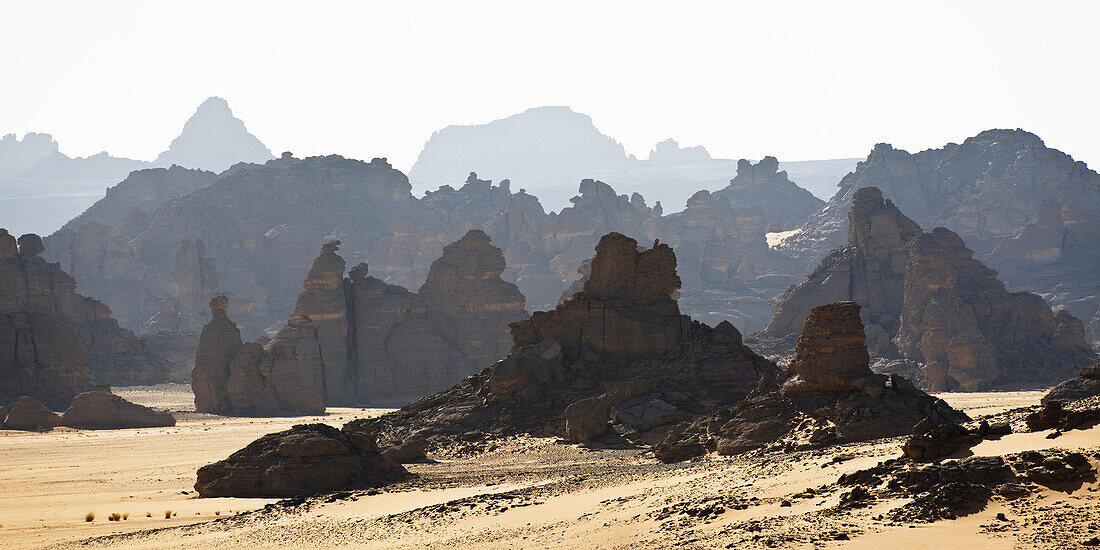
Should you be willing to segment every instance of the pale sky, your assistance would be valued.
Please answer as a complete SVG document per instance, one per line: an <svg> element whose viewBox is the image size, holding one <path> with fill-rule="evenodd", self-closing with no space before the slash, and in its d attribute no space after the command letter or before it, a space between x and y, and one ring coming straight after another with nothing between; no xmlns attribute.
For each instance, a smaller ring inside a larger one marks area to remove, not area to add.
<svg viewBox="0 0 1100 550"><path fill-rule="evenodd" d="M912 151L957 142L990 127L1026 128L1095 169L1100 166L1100 2L682 2L420 2L404 1L366 2L59 2L0 0L0 133L38 131L54 134L65 154L82 156L106 150L115 155L150 160L164 150L202 99L217 94L275 154L288 149L298 156L334 153L365 159L381 155L406 171L431 133L449 124L483 123L541 105L565 105L592 116L597 127L643 159L656 142L672 136L683 145L703 144L715 157L796 160L865 156L874 143L884 141Z"/></svg>

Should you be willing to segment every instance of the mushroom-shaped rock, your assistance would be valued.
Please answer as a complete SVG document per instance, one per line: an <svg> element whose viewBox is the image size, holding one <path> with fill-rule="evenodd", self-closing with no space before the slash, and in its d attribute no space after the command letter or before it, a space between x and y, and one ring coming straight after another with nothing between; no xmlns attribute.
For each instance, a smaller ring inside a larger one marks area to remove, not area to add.
<svg viewBox="0 0 1100 550"><path fill-rule="evenodd" d="M23 234L18 240L19 253L23 255L38 255L45 251L42 239L38 234Z"/></svg>

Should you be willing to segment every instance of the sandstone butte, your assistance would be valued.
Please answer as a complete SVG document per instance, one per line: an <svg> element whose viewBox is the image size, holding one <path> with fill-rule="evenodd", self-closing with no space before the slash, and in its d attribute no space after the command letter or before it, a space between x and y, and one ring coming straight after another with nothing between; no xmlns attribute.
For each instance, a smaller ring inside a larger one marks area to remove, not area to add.
<svg viewBox="0 0 1100 550"><path fill-rule="evenodd" d="M1096 356L1085 342L1082 322L1063 310L1055 314L1041 297L1027 292L1009 292L994 271L981 264L956 233L940 227L927 234L872 186L855 190L849 212L848 244L831 251L806 279L787 290L775 306L775 313L765 330L752 337L759 349L780 354L792 344L800 322L813 307L843 299L860 303L875 371L903 374L928 391L1016 389L1050 386L1071 377L1076 369L1096 362Z"/></svg>
<svg viewBox="0 0 1100 550"><path fill-rule="evenodd" d="M427 280L416 293L369 276L365 263L352 268L345 278L345 262L337 253L339 241L327 242L310 270L290 320L269 342L243 344L239 330L226 315L227 297L216 297L211 303L213 320L203 328L193 378L197 410L225 414L310 414L324 411L323 407L402 402L438 391L506 355L510 346L507 324L525 316L524 299L516 286L500 279L505 266L502 253L480 230L471 230L462 238L444 247L442 256L432 264Z"/></svg>

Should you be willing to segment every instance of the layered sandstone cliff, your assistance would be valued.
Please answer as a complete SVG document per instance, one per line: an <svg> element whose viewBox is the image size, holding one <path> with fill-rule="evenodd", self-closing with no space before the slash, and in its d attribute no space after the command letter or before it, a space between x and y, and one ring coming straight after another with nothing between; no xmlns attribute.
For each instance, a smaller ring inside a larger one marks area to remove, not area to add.
<svg viewBox="0 0 1100 550"><path fill-rule="evenodd" d="M172 363L152 351L147 342L137 337L129 330L120 327L105 304L76 292L76 281L57 265L40 257L44 249L42 241L37 235L29 234L21 236L18 241L5 230L0 230L0 312L15 309L49 316L60 322L78 341L80 350L87 358L89 382L117 385L149 384L169 380L179 374ZM68 336L49 337L64 340L66 349L70 347ZM66 363L80 363L84 359L73 356Z"/></svg>
<svg viewBox="0 0 1100 550"><path fill-rule="evenodd" d="M961 236L980 261L997 271L1010 288L1036 292L1046 297L1056 309L1066 309L1080 319L1091 320L1100 310L1100 278L1093 276L1100 265L1100 250L1094 245L1100 238L1100 174L1061 151L1047 147L1039 137L1023 130L993 129L966 139L963 143L912 153L879 143L856 169L842 180L830 203L781 245L783 252L796 257L807 270L828 251L844 243L846 213L855 193L862 188L876 186L921 227L946 227ZM1089 335L1094 346L1100 344L1100 325L1092 325Z"/></svg>
<svg viewBox="0 0 1100 550"><path fill-rule="evenodd" d="M403 402L441 389L507 354L510 344L506 325L524 316L524 298L515 286L500 279L505 266L503 255L480 230L471 230L461 239L443 248L443 255L433 263L427 280L416 293L369 276L366 264L359 264L344 277L345 261L338 255L339 241L326 242L310 270L290 319L267 344L242 344L239 329L227 319L224 300L212 302L214 318L204 329L196 358L194 385L198 410L238 414L246 410L265 414L284 413L301 406L279 406L290 401L334 406ZM303 386L314 399L259 398L269 387L286 388L287 382L259 383L257 376L240 374L241 381L252 380L253 384L233 390L233 372L244 368L264 374L275 371ZM244 405L258 400L271 406Z"/></svg>
<svg viewBox="0 0 1100 550"><path fill-rule="evenodd" d="M768 221L768 231L785 231L797 228L826 204L810 192L789 180L787 172L778 170L779 164L775 157L768 156L755 164L745 159L738 160L736 175L725 188L715 192L716 196L726 200L737 210L752 208L759 208L770 215Z"/></svg>
<svg viewBox="0 0 1100 550"><path fill-rule="evenodd" d="M863 305L869 348L878 361L877 368L909 375L922 387L932 390L1014 388L1048 385L1066 379L1079 367L1095 361L1095 356L1086 345L1082 323L1064 311L1055 315L1040 296L1023 292L1009 292L992 271L977 261L958 235L941 227L926 234L875 187L856 190L849 214L849 244L830 252L807 279L789 289L777 303L773 319L756 339L767 351L780 352L794 341L797 323L816 305L847 299Z"/></svg>
<svg viewBox="0 0 1100 550"><path fill-rule="evenodd" d="M755 388L761 375L775 376L777 368L744 346L736 328L726 322L712 329L681 314L672 296L681 284L676 272L676 256L668 245L655 243L652 249L639 251L637 240L614 232L601 237L584 288L549 312L539 312L512 325L513 348L507 357L449 389L378 418L351 422L343 427L346 432L375 434L384 447L412 440L426 441L427 446L460 439L466 442L518 433L569 438L574 441L620 436L643 442L661 439L670 424L722 405L734 404Z"/></svg>

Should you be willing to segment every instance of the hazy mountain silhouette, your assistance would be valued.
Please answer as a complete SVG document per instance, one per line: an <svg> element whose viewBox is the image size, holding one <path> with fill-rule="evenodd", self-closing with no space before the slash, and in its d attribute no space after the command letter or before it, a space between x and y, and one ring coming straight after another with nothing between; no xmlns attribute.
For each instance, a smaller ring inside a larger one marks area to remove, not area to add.
<svg viewBox="0 0 1100 550"><path fill-rule="evenodd" d="M132 171L147 168L177 166L219 172L238 162L263 162L273 157L269 149L246 129L242 121L234 117L226 101L218 97L211 97L202 103L184 126L180 135L152 162L112 156L105 152L85 157L69 157L59 151L57 141L48 133L27 133L21 141L13 134L6 135L0 141L0 217L13 232L49 234L102 198L106 189L124 180Z"/></svg>
<svg viewBox="0 0 1100 550"><path fill-rule="evenodd" d="M168 167L174 164L188 168L220 172L239 162L261 163L274 158L269 149L257 138L248 131L242 121L234 116L226 100L219 97L211 97L204 101L184 126L180 135L173 140L168 150L162 152L154 162L153 166Z"/></svg>
<svg viewBox="0 0 1100 550"><path fill-rule="evenodd" d="M669 213L682 210L691 196L701 189L716 191L725 187L737 172L737 159L713 159L703 146L682 147L672 138L656 144L646 161L627 155L620 144L597 129L590 117L565 107L537 107L513 116L479 125L450 126L433 133L408 175L417 193L446 184L460 183L471 171L492 179L509 179L516 186L538 195L546 209L557 210L567 207L580 179L592 178L609 183L621 192L636 192L659 202ZM816 161L784 162L780 166L796 182L822 200L831 197L838 181L854 167L859 158Z"/></svg>

